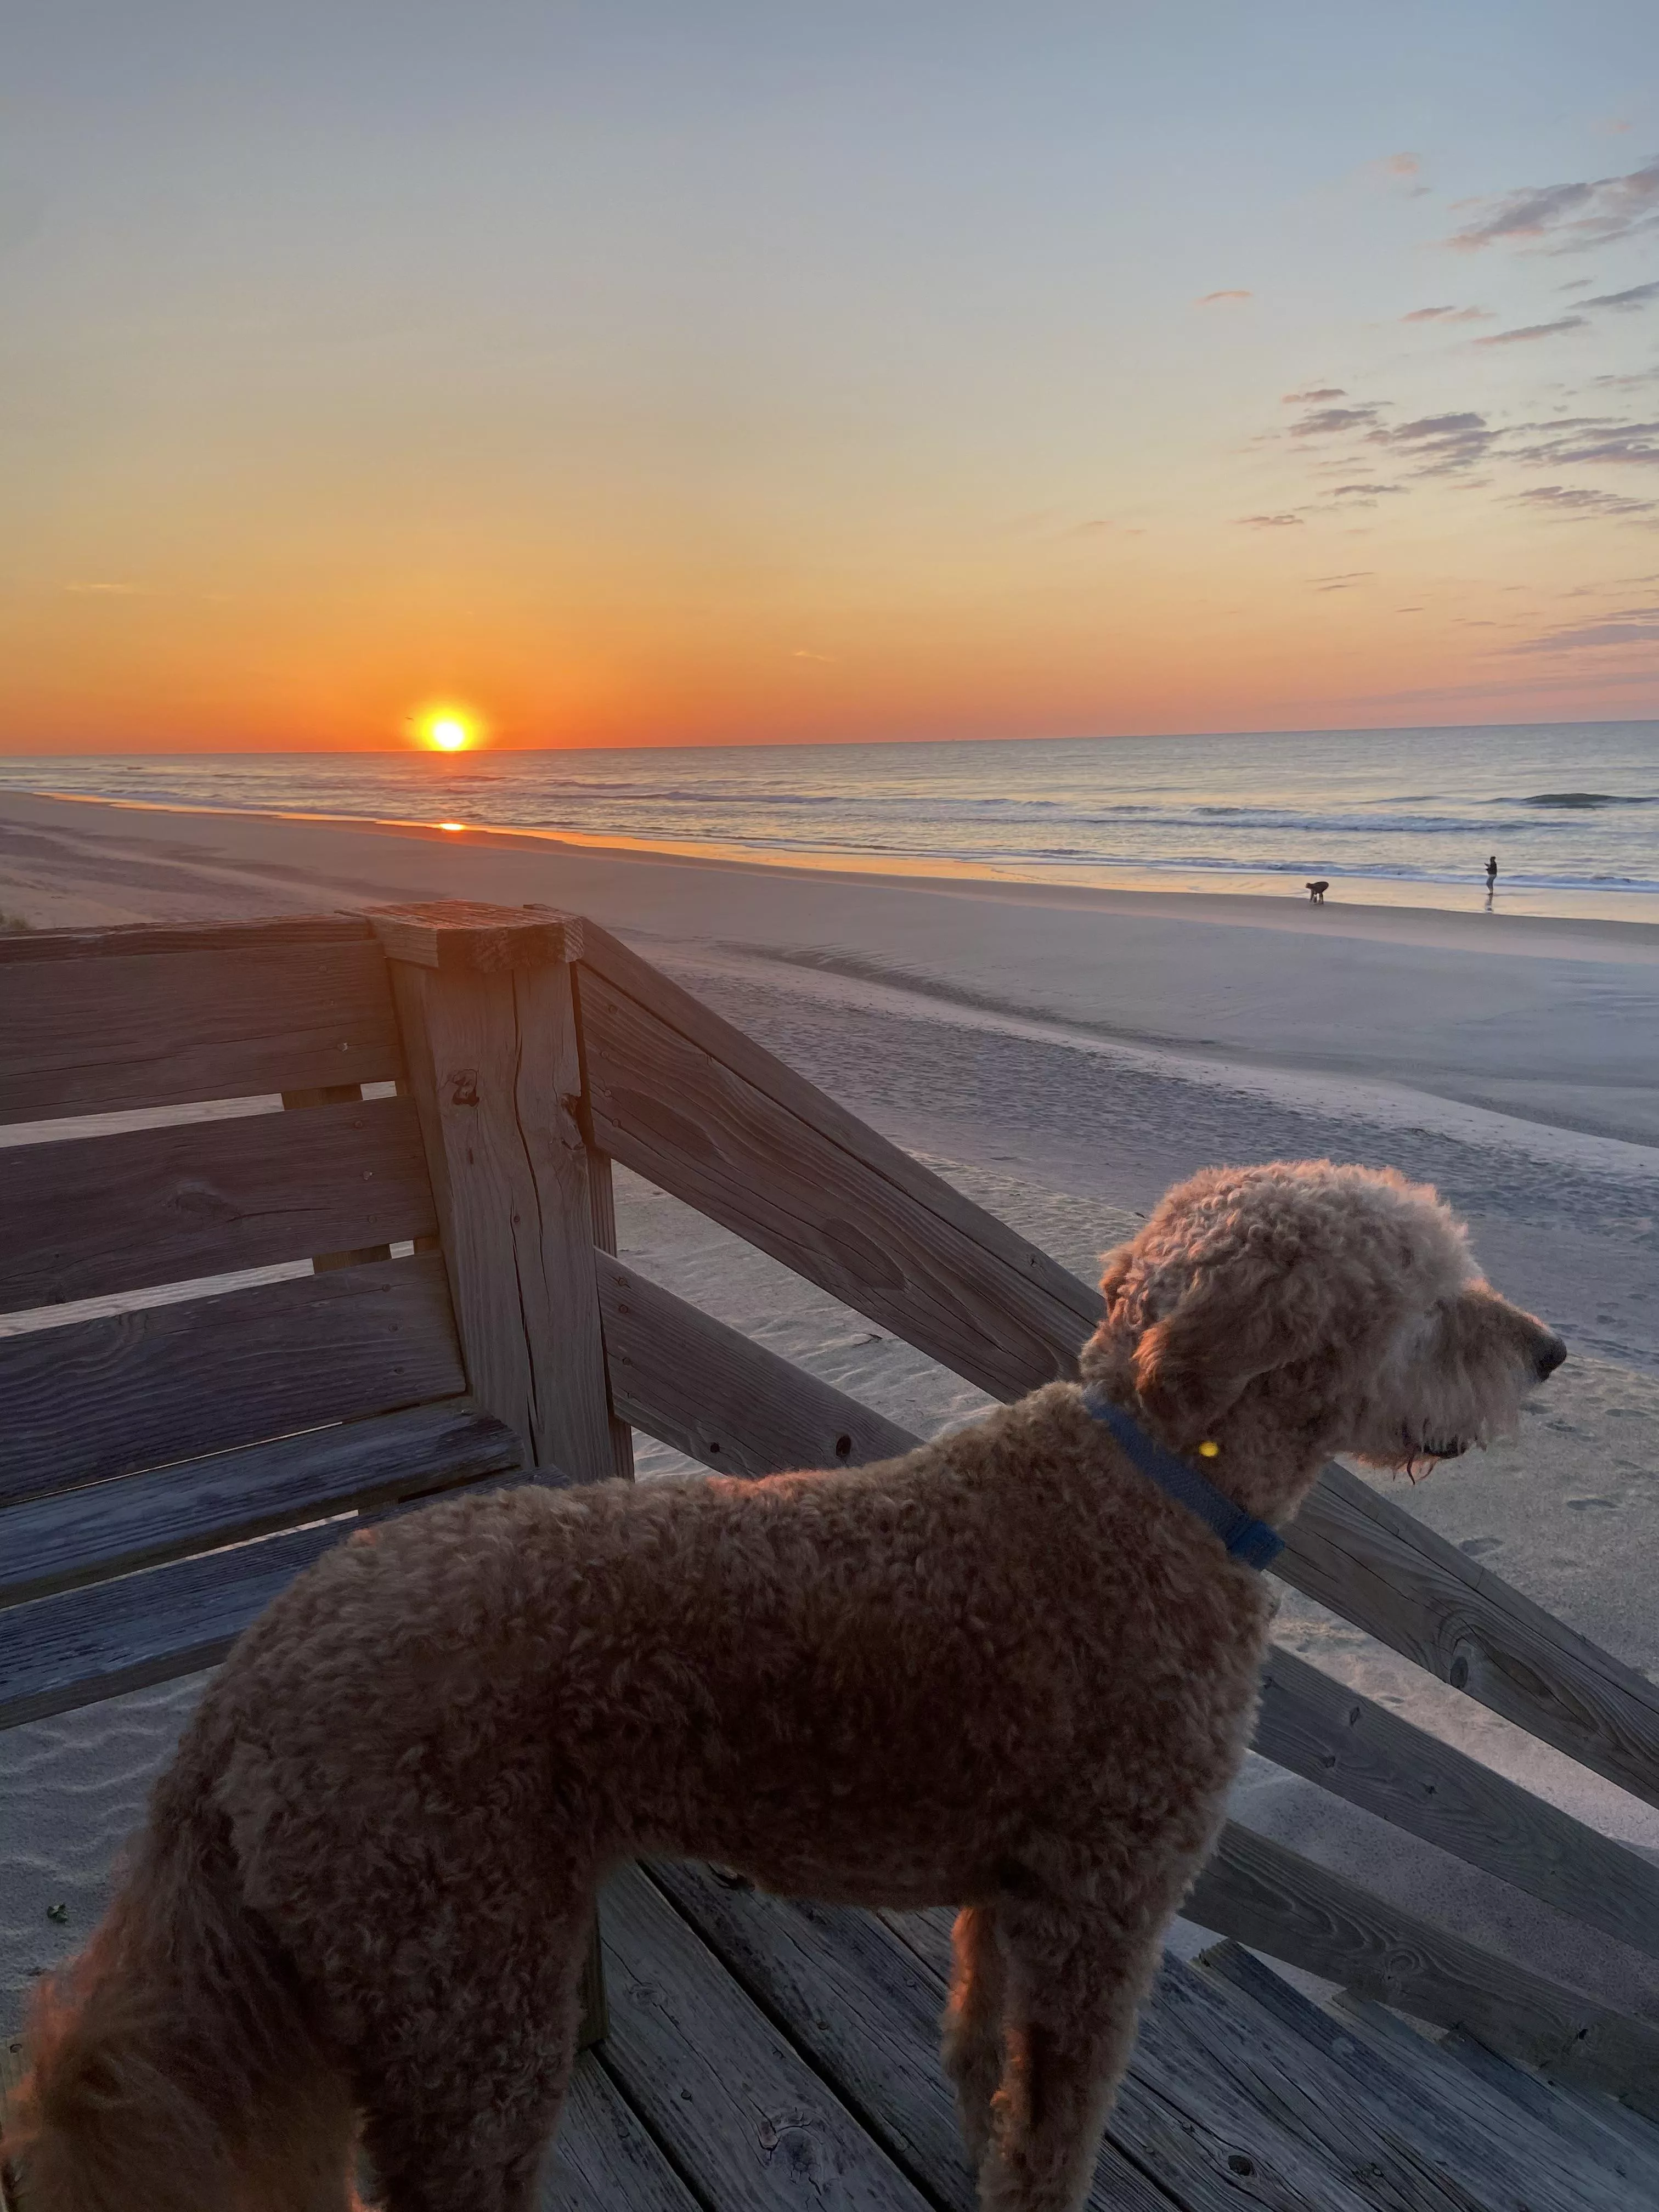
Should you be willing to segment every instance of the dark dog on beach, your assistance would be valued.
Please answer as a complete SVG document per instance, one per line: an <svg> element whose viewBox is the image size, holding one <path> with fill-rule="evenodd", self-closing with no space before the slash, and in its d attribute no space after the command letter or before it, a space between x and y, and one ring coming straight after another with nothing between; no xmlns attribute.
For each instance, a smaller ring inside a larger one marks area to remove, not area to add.
<svg viewBox="0 0 1659 2212"><path fill-rule="evenodd" d="M1310 894L1310 903L1323 905L1324 896L1329 886L1329 879L1316 879L1306 882L1305 886Z"/></svg>
<svg viewBox="0 0 1659 2212"><path fill-rule="evenodd" d="M1334 1450L1396 1468L1454 1455L1512 1425L1524 1395L1565 1356L1552 1331L1488 1287L1436 1194L1395 1176L1322 1162L1206 1171L1176 1190L1103 1267L1104 1317L1080 1357L1085 1390L1060 1382L902 1457L853 1471L507 1492L434 1506L333 1551L276 1601L236 1646L190 1723L110 1913L87 1951L37 1999L28 2033L32 2071L7 2124L31 2212L344 2212L359 2134L392 2212L527 2212L574 2061L579 1972L605 1870L640 1854L713 1859L777 1892L866 1904L958 1907L944 2050L987 2212L1075 2212L1170 1922L1214 1842L1250 1734L1273 1601L1265 1579L1163 1483L1173 1455L1260 1524L1287 1522Z"/></svg>

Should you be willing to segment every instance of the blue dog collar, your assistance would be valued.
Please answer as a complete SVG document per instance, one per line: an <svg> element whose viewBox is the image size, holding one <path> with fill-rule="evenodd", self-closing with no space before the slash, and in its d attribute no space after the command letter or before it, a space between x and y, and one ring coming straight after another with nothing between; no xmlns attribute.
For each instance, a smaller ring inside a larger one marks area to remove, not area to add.
<svg viewBox="0 0 1659 2212"><path fill-rule="evenodd" d="M1188 1463L1152 1441L1128 1413L1109 1401L1096 1385L1081 1392L1082 1405L1092 1418L1110 1430L1139 1471L1196 1515L1222 1540L1229 1553L1258 1570L1267 1567L1284 1548L1283 1540L1270 1525L1251 1517Z"/></svg>

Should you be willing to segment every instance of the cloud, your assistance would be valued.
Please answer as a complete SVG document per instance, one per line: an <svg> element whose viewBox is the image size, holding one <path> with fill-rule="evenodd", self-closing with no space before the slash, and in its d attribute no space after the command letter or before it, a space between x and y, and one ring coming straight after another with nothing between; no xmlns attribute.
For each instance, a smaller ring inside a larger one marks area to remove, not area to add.
<svg viewBox="0 0 1659 2212"><path fill-rule="evenodd" d="M1471 204L1483 212L1444 242L1453 250L1477 252L1496 243L1547 240L1552 252L1567 252L1597 246L1659 227L1659 157L1639 168L1620 177L1521 189Z"/></svg>
<svg viewBox="0 0 1659 2212"><path fill-rule="evenodd" d="M1302 526L1304 520L1300 514L1291 513L1258 514L1237 519L1239 526L1257 528L1277 528L1287 526Z"/></svg>
<svg viewBox="0 0 1659 2212"><path fill-rule="evenodd" d="M1318 591L1330 592L1351 588L1358 582L1374 575L1375 571L1357 571L1353 572L1343 572L1327 577L1310 580Z"/></svg>
<svg viewBox="0 0 1659 2212"><path fill-rule="evenodd" d="M1537 340L1587 326L1587 319L1583 315L1573 314L1546 323L1521 327L1474 340L1474 345L1487 348Z"/></svg>
<svg viewBox="0 0 1659 2212"><path fill-rule="evenodd" d="M809 661L833 665L835 657L806 649L796 649L791 657Z"/></svg>
<svg viewBox="0 0 1659 2212"><path fill-rule="evenodd" d="M1589 417L1526 428L1538 437L1538 442L1518 449L1515 457L1529 465L1552 467L1598 464L1659 465L1659 421L1621 422L1614 419Z"/></svg>
<svg viewBox="0 0 1659 2212"><path fill-rule="evenodd" d="M1550 653L1648 644L1659 641L1659 605L1626 610L1601 622L1578 628L1552 631L1519 643L1509 649L1516 653Z"/></svg>
<svg viewBox="0 0 1659 2212"><path fill-rule="evenodd" d="M1247 289L1224 289L1212 292L1200 297L1194 304L1206 305L1246 301L1253 297L1253 293Z"/></svg>
<svg viewBox="0 0 1659 2212"><path fill-rule="evenodd" d="M1460 323L1492 319L1492 312L1474 307L1457 307L1454 306L1437 306L1410 312L1400 319L1409 324L1433 321Z"/></svg>
<svg viewBox="0 0 1659 2212"><path fill-rule="evenodd" d="M1376 483L1355 482L1334 486L1330 495L1334 499L1351 497L1371 500L1382 495L1404 495L1407 487Z"/></svg>
<svg viewBox="0 0 1659 2212"><path fill-rule="evenodd" d="M1325 408L1304 417L1291 426L1291 434L1297 438L1328 434L1369 427L1376 421L1380 410L1374 403L1354 408Z"/></svg>
<svg viewBox="0 0 1659 2212"><path fill-rule="evenodd" d="M66 593L75 596L129 597L140 595L140 587L132 583L116 581L67 582L62 587Z"/></svg>
<svg viewBox="0 0 1659 2212"><path fill-rule="evenodd" d="M1568 516L1583 514L1609 517L1624 517L1659 512L1659 501L1632 498L1601 489L1552 484L1530 488L1512 495L1517 502L1535 509Z"/></svg>
<svg viewBox="0 0 1659 2212"><path fill-rule="evenodd" d="M1369 433L1369 442L1402 448L1422 464L1419 474L1443 474L1470 465L1484 458L1498 437L1479 413L1466 411L1419 418L1401 425L1376 428Z"/></svg>
<svg viewBox="0 0 1659 2212"><path fill-rule="evenodd" d="M1659 299L1659 282L1651 282L1618 292L1597 295L1579 303L1588 308L1607 308L1629 311L1644 307Z"/></svg>
<svg viewBox="0 0 1659 2212"><path fill-rule="evenodd" d="M1310 404L1334 400L1346 396L1343 387L1322 386L1282 395L1282 404Z"/></svg>

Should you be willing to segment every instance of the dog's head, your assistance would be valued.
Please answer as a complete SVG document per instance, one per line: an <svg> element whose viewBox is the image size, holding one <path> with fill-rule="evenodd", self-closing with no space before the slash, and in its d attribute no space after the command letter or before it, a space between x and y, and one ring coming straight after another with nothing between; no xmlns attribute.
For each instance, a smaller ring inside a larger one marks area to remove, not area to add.
<svg viewBox="0 0 1659 2212"><path fill-rule="evenodd" d="M1082 1371L1124 1403L1138 1402L1150 1431L1185 1456L1208 1441L1220 1447L1207 1468L1226 1493L1261 1517L1281 1519L1294 1509L1334 1451L1408 1472L1513 1430L1522 1398L1565 1358L1565 1346L1541 1322L1500 1297L1480 1275L1467 1249L1466 1232L1432 1191L1395 1173L1319 1162L1205 1170L1169 1193L1134 1239L1106 1255L1102 1285L1106 1316L1082 1355Z"/></svg>

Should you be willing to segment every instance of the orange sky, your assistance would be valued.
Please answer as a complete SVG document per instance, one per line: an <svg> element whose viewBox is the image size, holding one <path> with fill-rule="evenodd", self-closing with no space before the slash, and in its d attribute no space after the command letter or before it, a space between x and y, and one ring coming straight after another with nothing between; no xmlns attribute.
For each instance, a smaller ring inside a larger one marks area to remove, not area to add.
<svg viewBox="0 0 1659 2212"><path fill-rule="evenodd" d="M0 436L0 750L20 752L399 746L423 702L471 704L505 746L1067 734L1659 714L1658 123L1640 88L1641 9L1442 10L1407 0L1382 45L1352 24L1310 43L1304 7L1203 8L1126 25L1109 11L836 10L809 24L744 8L626 8L605 22L483 0L463 27L302 3L274 22L216 25L165 6L148 25L103 0L25 31L0 134L0 349L12 398Z"/></svg>

